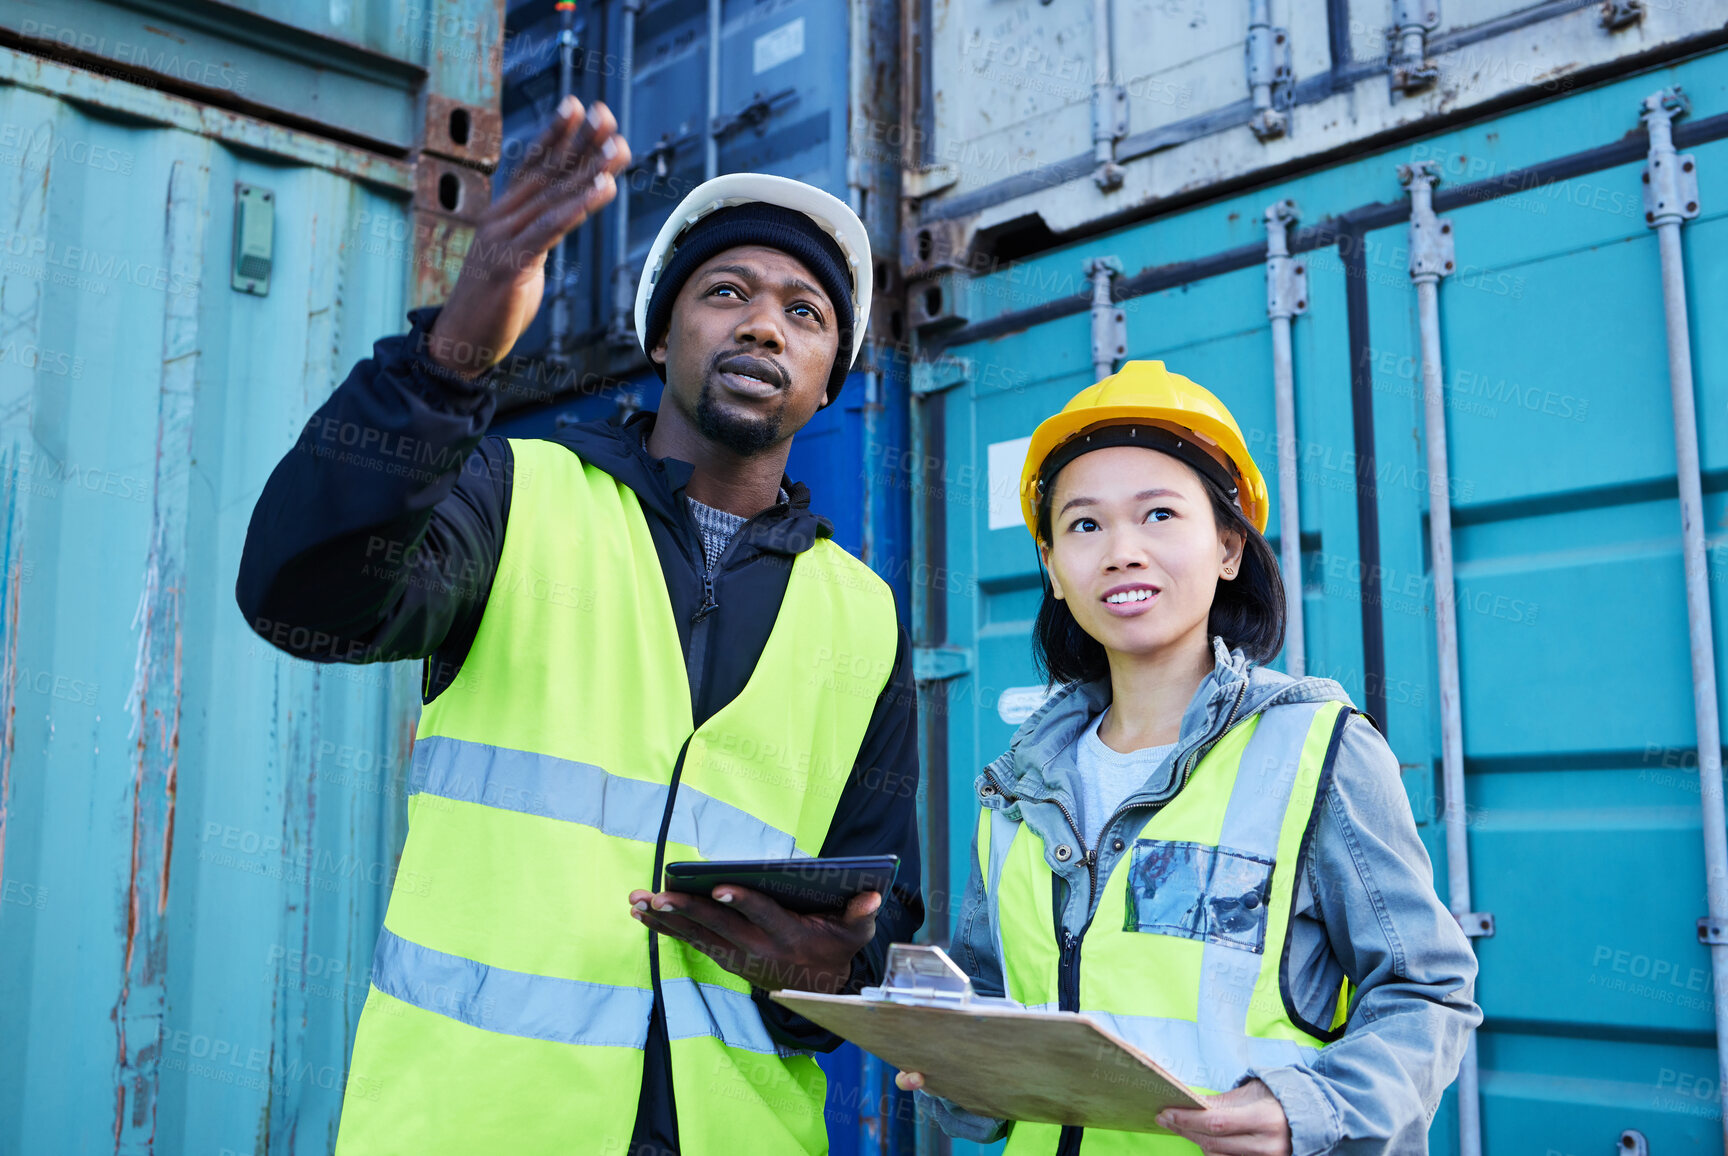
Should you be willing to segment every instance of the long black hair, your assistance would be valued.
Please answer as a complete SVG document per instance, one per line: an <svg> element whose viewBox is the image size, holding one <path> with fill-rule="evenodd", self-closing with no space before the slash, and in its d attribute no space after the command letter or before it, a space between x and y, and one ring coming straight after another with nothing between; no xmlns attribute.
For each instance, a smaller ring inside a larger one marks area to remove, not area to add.
<svg viewBox="0 0 1728 1156"><path fill-rule="evenodd" d="M1219 581L1208 620L1208 635L1221 636L1228 648L1241 648L1252 663L1266 663L1280 651L1284 642L1286 608L1284 587L1276 556L1262 534L1249 523L1231 499L1213 479L1189 467L1207 492L1217 527L1238 532L1245 541L1239 571L1234 580ZM1091 682L1109 676L1106 648L1078 625L1066 602L1055 597L1046 579L1043 597L1033 628L1034 659L1040 674L1052 683ZM1051 508L1055 480L1053 475L1043 485L1037 508L1038 540L1051 543Z"/></svg>

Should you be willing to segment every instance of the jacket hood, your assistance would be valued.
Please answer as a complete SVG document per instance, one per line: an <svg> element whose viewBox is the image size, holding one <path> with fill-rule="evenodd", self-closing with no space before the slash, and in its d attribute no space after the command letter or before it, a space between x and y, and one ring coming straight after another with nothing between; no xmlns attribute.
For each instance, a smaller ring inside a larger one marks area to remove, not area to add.
<svg viewBox="0 0 1728 1156"><path fill-rule="evenodd" d="M652 410L636 413L621 425L606 421L587 422L557 429L549 439L565 446L582 458L633 490L645 510L676 526L685 517L683 496L695 467L676 458L656 459L649 454L645 444L657 415ZM766 552L794 555L812 547L817 539L833 537L832 522L811 511L808 487L783 475L781 486L788 500L752 518L742 530L752 546Z"/></svg>
<svg viewBox="0 0 1728 1156"><path fill-rule="evenodd" d="M1176 746L1171 756L1178 766L1196 760L1233 724L1271 707L1287 703L1338 701L1355 708L1345 689L1331 678L1296 677L1252 663L1240 648L1227 649L1221 637L1213 637L1214 667L1201 682L1183 714ZM1111 685L1108 677L1094 682L1068 684L1055 688L1041 705L1019 726L1008 748L977 780L981 788L987 775L993 777L996 787L1010 796L1042 797L1058 791L1068 793L1067 785L1051 782L1048 773L1059 755L1078 740L1094 718L1111 703ZM1178 777L1168 795L1180 788L1184 777Z"/></svg>

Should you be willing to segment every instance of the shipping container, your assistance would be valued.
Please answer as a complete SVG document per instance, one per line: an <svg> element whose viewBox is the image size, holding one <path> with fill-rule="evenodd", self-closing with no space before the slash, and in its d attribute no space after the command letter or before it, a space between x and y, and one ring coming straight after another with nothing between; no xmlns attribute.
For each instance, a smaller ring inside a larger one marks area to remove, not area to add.
<svg viewBox="0 0 1728 1156"><path fill-rule="evenodd" d="M420 686L413 666L321 666L284 657L242 621L232 593L246 527L265 478L314 410L379 336L405 330L408 307L444 297L466 241L464 218L485 202L497 141L499 11L489 0L436 4L125 4L14 0L0 17L0 517L0 992L0 1153L327 1153L333 1144L351 1039L405 828L404 794Z"/></svg>
<svg viewBox="0 0 1728 1156"><path fill-rule="evenodd" d="M889 125L898 128L897 8L877 0L605 0L560 14L550 0L516 0L509 7L504 63L504 155L496 181L500 189L567 87L585 102L604 99L614 112L635 158L612 206L566 238L562 276L549 280L547 305L516 347L524 357L549 359L559 372L543 374L547 395L629 388L642 382L646 366L634 344L631 310L637 281L653 237L676 204L708 176L741 171L782 174L816 185L850 203L865 220L883 275L897 263L899 149L870 141ZM507 409L568 398L524 395ZM560 291L568 321L554 332Z"/></svg>
<svg viewBox="0 0 1728 1156"><path fill-rule="evenodd" d="M918 8L922 99L908 126L917 165L906 177L908 195L922 197L917 223L928 231L920 246L938 259L985 250L1011 256L1045 248L1056 238L1218 195L1224 186L1261 182L1304 161L1350 154L1397 136L1433 131L1542 95L1562 95L1646 61L1670 59L1720 41L1721 5L1673 0L1589 3L1574 0L1093 0L1089 3L1031 0L907 0Z"/></svg>
<svg viewBox="0 0 1728 1156"><path fill-rule="evenodd" d="M1721 623L1728 438L1728 254L1728 53L1684 41L1721 12L1653 3L1626 29L1601 26L1609 6L1441 4L1449 19L1430 39L1436 89L1377 104L1355 83L1355 115L1307 126L1300 101L1287 135L1262 146L1242 122L1130 163L1123 188L1103 194L1084 165L1022 206L990 174L956 163L956 184L924 204L919 230L967 217L966 241L908 294L928 297L913 367L917 568L951 575L947 591L915 590L930 753L931 902L965 884L977 804L972 781L1046 692L1032 668L1029 633L1041 591L1034 549L1018 514L1017 481L1033 426L1123 359L1155 358L1216 392L1234 412L1274 497L1268 536L1280 550L1283 506L1296 501L1305 670L1338 679L1388 734L1443 897L1450 893L1443 749L1447 698L1436 618L1436 491L1450 511L1464 794L1453 799L1468 856L1469 930L1478 953L1480 1149L1472 1146L1455 1087L1432 1124L1436 1153L1716 1152L1723 1141L1710 953L1702 942L1706 881L1675 427L1654 197L1644 101L1671 88L1681 231L1702 459L1709 602ZM963 59L975 37L1071 57L1088 35L1070 5L935 3L935 141L979 139L989 91ZM1249 6L1122 3L1114 9L1145 32L1115 42L1193 93L1193 118L1247 112L1232 75ZM1043 108L1019 79L996 77L1017 92L1016 115L992 118L1006 152L1052 161L1086 149L1084 105ZM1277 422L1272 307L1280 299L1293 336L1294 437ZM1036 252L1009 262L989 249L986 223L1028 211L1040 219ZM1324 29L1316 6L1291 6L1296 59L1324 68ZM1425 416L1424 357L1444 375L1444 477L1427 455L1439 430ZM1437 341L1425 349L1413 259L1438 279ZM1520 98L1500 105L1455 68L1469 49ZM1433 178L1437 218L1414 237L1412 189ZM1104 199L1131 195L1146 207L1133 223L1112 222ZM1309 158L1302 166L1248 161L1247 153L1283 147ZM1272 231L1286 237L1292 255L1279 283L1267 248ZM1279 481L1279 445L1294 449L1294 490ZM1720 689L1728 650L1717 639L1713 664ZM1653 68L1645 51L1677 57Z"/></svg>

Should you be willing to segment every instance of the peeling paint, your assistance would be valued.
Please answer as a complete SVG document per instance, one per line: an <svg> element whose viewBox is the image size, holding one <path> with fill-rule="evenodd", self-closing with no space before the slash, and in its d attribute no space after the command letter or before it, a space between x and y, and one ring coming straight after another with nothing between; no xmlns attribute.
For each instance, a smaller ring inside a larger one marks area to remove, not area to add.
<svg viewBox="0 0 1728 1156"><path fill-rule="evenodd" d="M166 921L178 775L183 682L183 624L191 443L198 358L196 294L165 294L150 542L133 628L139 635L129 705L132 718L133 763L131 854L124 915L124 969L115 1018L120 1055L117 1083L122 1093L115 1152L151 1153L155 1148L156 1102L166 997ZM172 161L165 210L163 253L166 268L194 279L203 259L208 171L201 161L185 157Z"/></svg>

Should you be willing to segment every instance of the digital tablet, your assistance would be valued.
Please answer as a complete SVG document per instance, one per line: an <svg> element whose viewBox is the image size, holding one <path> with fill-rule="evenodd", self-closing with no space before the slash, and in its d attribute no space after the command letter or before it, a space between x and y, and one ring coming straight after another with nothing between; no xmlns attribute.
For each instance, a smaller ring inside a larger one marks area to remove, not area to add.
<svg viewBox="0 0 1728 1156"><path fill-rule="evenodd" d="M801 914L837 914L843 911L851 898L865 891L877 891L885 897L897 871L897 855L746 861L683 861L665 865L665 890L707 896L720 884L732 884L765 894L785 908Z"/></svg>

